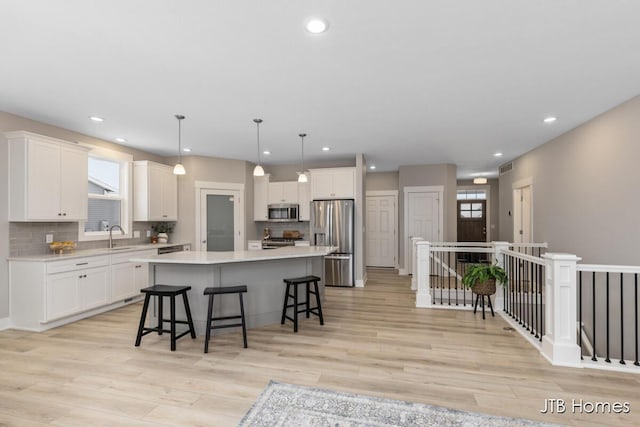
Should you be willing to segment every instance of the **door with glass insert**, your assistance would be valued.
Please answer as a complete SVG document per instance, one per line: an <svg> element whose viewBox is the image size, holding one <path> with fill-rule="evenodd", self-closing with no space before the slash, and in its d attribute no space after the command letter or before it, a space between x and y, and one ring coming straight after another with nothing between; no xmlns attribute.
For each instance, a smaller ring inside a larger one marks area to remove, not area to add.
<svg viewBox="0 0 640 427"><path fill-rule="evenodd" d="M201 190L201 195L200 206L201 210L200 217L201 222L200 227L200 250L205 251L231 251L242 248L241 239L239 211L238 204L240 196L239 192L227 190Z"/></svg>

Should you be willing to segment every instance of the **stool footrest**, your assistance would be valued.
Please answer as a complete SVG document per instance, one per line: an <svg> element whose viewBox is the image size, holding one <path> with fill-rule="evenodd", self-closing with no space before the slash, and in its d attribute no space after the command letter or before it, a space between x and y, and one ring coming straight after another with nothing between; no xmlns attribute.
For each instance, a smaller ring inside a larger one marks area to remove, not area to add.
<svg viewBox="0 0 640 427"><path fill-rule="evenodd" d="M216 317L213 317L209 320L212 321L224 320L235 319L240 319L243 317L240 315L236 315L232 316Z"/></svg>
<svg viewBox="0 0 640 427"><path fill-rule="evenodd" d="M233 327L239 327L244 325L241 323L237 323L235 324L216 325L214 325L210 326L210 329L217 329Z"/></svg>

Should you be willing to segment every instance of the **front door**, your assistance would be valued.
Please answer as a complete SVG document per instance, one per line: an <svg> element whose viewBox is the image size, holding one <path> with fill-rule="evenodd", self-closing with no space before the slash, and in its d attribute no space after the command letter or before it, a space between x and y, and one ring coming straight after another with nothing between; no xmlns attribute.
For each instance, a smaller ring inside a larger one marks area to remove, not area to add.
<svg viewBox="0 0 640 427"><path fill-rule="evenodd" d="M457 205L457 238L458 242L486 242L486 200L458 200Z"/></svg>
<svg viewBox="0 0 640 427"><path fill-rule="evenodd" d="M383 195L379 196L366 196L366 236L367 240L366 257L366 265L376 267L396 267L396 196L390 195Z"/></svg>

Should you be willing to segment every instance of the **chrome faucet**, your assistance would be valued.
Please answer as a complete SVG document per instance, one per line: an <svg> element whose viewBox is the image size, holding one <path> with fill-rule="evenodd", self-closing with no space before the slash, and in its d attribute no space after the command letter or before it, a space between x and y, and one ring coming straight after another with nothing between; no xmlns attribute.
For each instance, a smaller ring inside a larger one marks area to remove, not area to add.
<svg viewBox="0 0 640 427"><path fill-rule="evenodd" d="M112 233L114 228L118 228L123 236L125 233L121 226L116 224L113 224L109 229L109 249L112 249L113 247L113 238Z"/></svg>

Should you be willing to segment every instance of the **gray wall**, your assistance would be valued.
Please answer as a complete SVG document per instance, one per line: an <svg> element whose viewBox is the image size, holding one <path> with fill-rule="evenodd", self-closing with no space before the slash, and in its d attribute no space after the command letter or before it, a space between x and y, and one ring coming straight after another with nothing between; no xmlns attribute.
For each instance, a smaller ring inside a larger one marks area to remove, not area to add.
<svg viewBox="0 0 640 427"><path fill-rule="evenodd" d="M399 173L397 170L392 172L368 172L366 176L366 185L367 191L388 191L392 190L399 191Z"/></svg>
<svg viewBox="0 0 640 427"><path fill-rule="evenodd" d="M443 240L448 241L455 241L457 236L456 223L456 165L450 164L436 164L434 165L413 165L401 166L399 169L399 237L399 263L401 267L404 266L404 251L406 236L404 236L404 188L412 186L443 186L444 190L443 213L444 211L443 226Z"/></svg>
<svg viewBox="0 0 640 427"><path fill-rule="evenodd" d="M582 257L584 263L640 265L640 256L637 248L640 241L640 229L638 225L638 214L640 210L640 200L637 196L640 179L640 97L636 97L516 159L512 171L500 177L500 240L511 241L513 237L513 219L507 212L513 208L512 184L516 181L528 178L533 179L533 237L536 242L549 242L549 252L569 252Z"/></svg>
<svg viewBox="0 0 640 427"><path fill-rule="evenodd" d="M499 215L500 211L499 206L499 180L496 178L492 179L487 179L487 184L483 185L479 185L473 184L473 180L458 180L457 183L458 188L464 187L465 189L474 187L483 188L489 188L489 226L488 233L489 241L495 241L499 240Z"/></svg>
<svg viewBox="0 0 640 427"><path fill-rule="evenodd" d="M297 181L298 177L297 173L302 168L300 163L292 165L265 165L263 162L263 166L266 174L270 174L270 182ZM353 159L344 159L328 160L320 162L311 162L309 163L305 162L305 170L317 168L348 167L352 167L356 166L355 160Z"/></svg>
<svg viewBox="0 0 640 427"><path fill-rule="evenodd" d="M192 244L192 249L197 250L199 246L195 243L199 240L195 234L196 226L195 222L196 218L195 208L196 192L195 182L199 181L223 183L235 183L244 184L245 226L245 239L256 239L256 231L253 219L253 180L252 173L254 165L245 161L195 156L183 157L182 161L187 173L178 177L178 219L174 233L173 240Z"/></svg>

